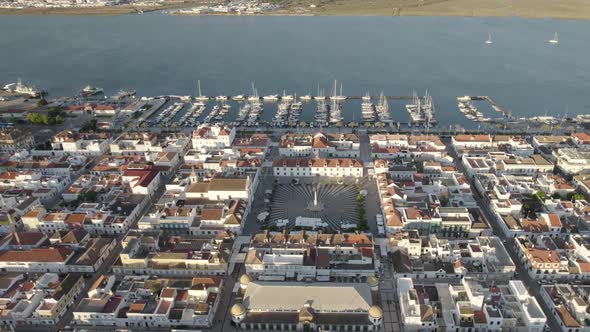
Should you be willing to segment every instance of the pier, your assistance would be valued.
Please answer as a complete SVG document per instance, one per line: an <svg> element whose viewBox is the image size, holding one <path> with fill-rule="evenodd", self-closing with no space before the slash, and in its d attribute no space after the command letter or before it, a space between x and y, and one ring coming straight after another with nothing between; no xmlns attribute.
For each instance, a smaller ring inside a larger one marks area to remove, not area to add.
<svg viewBox="0 0 590 332"><path fill-rule="evenodd" d="M474 100L482 100L488 102L493 109L495 111L501 113L504 117L508 118L509 116L508 112L507 112L498 105L491 97L487 96L474 96L476 97L471 97L473 101Z"/></svg>

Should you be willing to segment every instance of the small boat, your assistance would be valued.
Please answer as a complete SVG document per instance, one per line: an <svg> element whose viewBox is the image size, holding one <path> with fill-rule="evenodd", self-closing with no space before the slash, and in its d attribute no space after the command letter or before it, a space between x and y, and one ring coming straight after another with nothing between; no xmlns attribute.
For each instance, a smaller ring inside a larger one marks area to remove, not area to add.
<svg viewBox="0 0 590 332"><path fill-rule="evenodd" d="M559 33L555 32L554 37L551 39L549 41L550 44L558 44L559 42L558 38L558 34Z"/></svg>
<svg viewBox="0 0 590 332"><path fill-rule="evenodd" d="M136 93L136 91L134 90L120 90L113 96L117 99L121 99L122 98L134 96Z"/></svg>
<svg viewBox="0 0 590 332"><path fill-rule="evenodd" d="M83 97L91 96L100 94L104 92L104 91L102 88L89 85L86 85L81 91L80 89L79 95Z"/></svg>
<svg viewBox="0 0 590 332"><path fill-rule="evenodd" d="M235 101L242 101L244 99L244 95L235 95L237 96L233 96L231 99Z"/></svg>
<svg viewBox="0 0 590 332"><path fill-rule="evenodd" d="M266 95L268 96L263 96L263 100L268 101L275 101L279 99L278 95Z"/></svg>
<svg viewBox="0 0 590 332"><path fill-rule="evenodd" d="M485 44L489 45L493 43L491 35L491 33L488 33L488 38L485 42Z"/></svg>
<svg viewBox="0 0 590 332"><path fill-rule="evenodd" d="M218 96L217 96L214 98L218 101L226 101L228 98L228 96L220 95Z"/></svg>
<svg viewBox="0 0 590 332"><path fill-rule="evenodd" d="M308 101L312 99L312 96L308 94L306 95L304 95L299 97L300 99L300 100L304 101Z"/></svg>

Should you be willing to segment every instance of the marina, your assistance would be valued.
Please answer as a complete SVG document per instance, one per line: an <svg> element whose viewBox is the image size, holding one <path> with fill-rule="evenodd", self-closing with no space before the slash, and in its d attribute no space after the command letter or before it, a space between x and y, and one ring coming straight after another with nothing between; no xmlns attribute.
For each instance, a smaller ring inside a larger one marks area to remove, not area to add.
<svg viewBox="0 0 590 332"><path fill-rule="evenodd" d="M135 90L118 90L114 95L106 96L102 88L88 84L75 95L71 97L61 97L50 101L52 105L66 107L99 104L104 105L114 105L115 108L126 109L125 114L132 113L134 120L132 126L147 128L193 128L203 124L228 124L240 127L290 128L310 127L339 128L345 127L388 128L415 130L437 128L439 124L434 99L427 90L422 97L415 92L410 96L405 95L397 96L382 92L377 96L367 92L364 96L354 95L348 96L343 93L343 85L334 80L330 95L318 86L316 95L306 94L300 97L296 93L290 94L284 89L281 94L265 94L261 98L253 82L250 95L224 93L210 96L203 93L200 80L194 95L166 95L151 97L138 97ZM474 126L455 124L455 128L491 127L528 129L532 125L548 126L547 128L581 125L588 125L590 121L587 115L575 115L568 117L567 110L564 115L538 115L526 117L515 117L488 95L464 96L455 97L458 111ZM23 88L24 84L6 84L4 93L32 97L30 89ZM101 122L107 128L117 128L125 123L125 119L118 119L117 110L109 122L102 115ZM36 91L45 91L35 87Z"/></svg>
<svg viewBox="0 0 590 332"><path fill-rule="evenodd" d="M203 124L227 124L240 127L289 128L313 127L322 128L333 127L337 128L362 126L366 128L393 128L397 130L406 130L437 129L437 122L433 98L426 92L424 96L389 96L382 93L375 97L368 93L361 97L332 94L326 97L321 89L316 96L302 98L295 95L274 95L270 98L259 97L254 87L251 96L238 95L224 99L200 95L192 96L160 96L156 98L139 98L147 100L139 118L138 126L157 128L193 128ZM541 125L559 126L565 123L572 125L584 125L590 123L590 117L581 115L574 118L542 116L514 118L489 96L461 96L456 98L460 113L479 127L483 124L499 126L506 128L524 128L531 123L537 123Z"/></svg>

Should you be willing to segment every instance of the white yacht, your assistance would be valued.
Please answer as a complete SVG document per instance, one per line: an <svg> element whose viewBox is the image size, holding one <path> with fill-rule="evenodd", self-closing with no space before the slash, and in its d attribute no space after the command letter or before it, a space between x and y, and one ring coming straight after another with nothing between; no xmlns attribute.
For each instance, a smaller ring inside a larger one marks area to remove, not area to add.
<svg viewBox="0 0 590 332"><path fill-rule="evenodd" d="M348 98L342 94L342 82L340 88L340 93L339 95L335 94L337 93L336 88L337 90L337 82L335 79L334 83L333 94L330 98L332 100L345 100Z"/></svg>
<svg viewBox="0 0 590 332"><path fill-rule="evenodd" d="M293 95L286 95L284 92L283 95L281 98L281 100L287 101L291 101L295 99L294 98Z"/></svg>
<svg viewBox="0 0 590 332"><path fill-rule="evenodd" d="M202 95L201 90L200 79L198 82L198 95L194 98L198 101L208 101L209 99L209 97L205 96Z"/></svg>
<svg viewBox="0 0 590 332"><path fill-rule="evenodd" d="M274 94L276 95L271 95L263 96L263 100L268 101L277 101L279 99L278 95Z"/></svg>
<svg viewBox="0 0 590 332"><path fill-rule="evenodd" d="M301 96L298 98L303 101L310 101L312 98L313 97L309 94Z"/></svg>
<svg viewBox="0 0 590 332"><path fill-rule="evenodd" d="M491 35L491 33L488 33L488 38L485 42L485 44L489 45L493 43Z"/></svg>
<svg viewBox="0 0 590 332"><path fill-rule="evenodd" d="M240 101L244 100L244 95L236 95L230 98L235 101Z"/></svg>
<svg viewBox="0 0 590 332"><path fill-rule="evenodd" d="M257 90L254 85L254 82L252 82L252 95L247 98L248 101L259 101L260 99L259 95L258 94Z"/></svg>

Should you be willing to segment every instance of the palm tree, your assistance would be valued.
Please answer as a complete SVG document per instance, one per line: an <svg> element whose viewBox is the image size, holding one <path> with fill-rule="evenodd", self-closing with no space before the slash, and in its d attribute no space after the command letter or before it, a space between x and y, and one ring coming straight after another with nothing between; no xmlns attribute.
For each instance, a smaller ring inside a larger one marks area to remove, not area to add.
<svg viewBox="0 0 590 332"><path fill-rule="evenodd" d="M347 125L351 128L355 128L357 125L357 123L355 122L351 122Z"/></svg>
<svg viewBox="0 0 590 332"><path fill-rule="evenodd" d="M371 127L371 123L369 122L365 122L364 125L364 127L368 128Z"/></svg>
<svg viewBox="0 0 590 332"><path fill-rule="evenodd" d="M171 125L172 128L175 128L179 125L175 122L173 122Z"/></svg>
<svg viewBox="0 0 590 332"><path fill-rule="evenodd" d="M147 128L148 126L147 121L146 123L145 121L141 123L141 127L143 128Z"/></svg>
<svg viewBox="0 0 590 332"><path fill-rule="evenodd" d="M382 122L377 122L376 124L375 122L375 127L380 128L384 128L385 124Z"/></svg>
<svg viewBox="0 0 590 332"><path fill-rule="evenodd" d="M299 124L300 127L305 128L306 126L307 125L305 121L301 121Z"/></svg>
<svg viewBox="0 0 590 332"><path fill-rule="evenodd" d="M340 128L342 128L343 127L343 123L341 122L337 122L335 125L335 127Z"/></svg>

